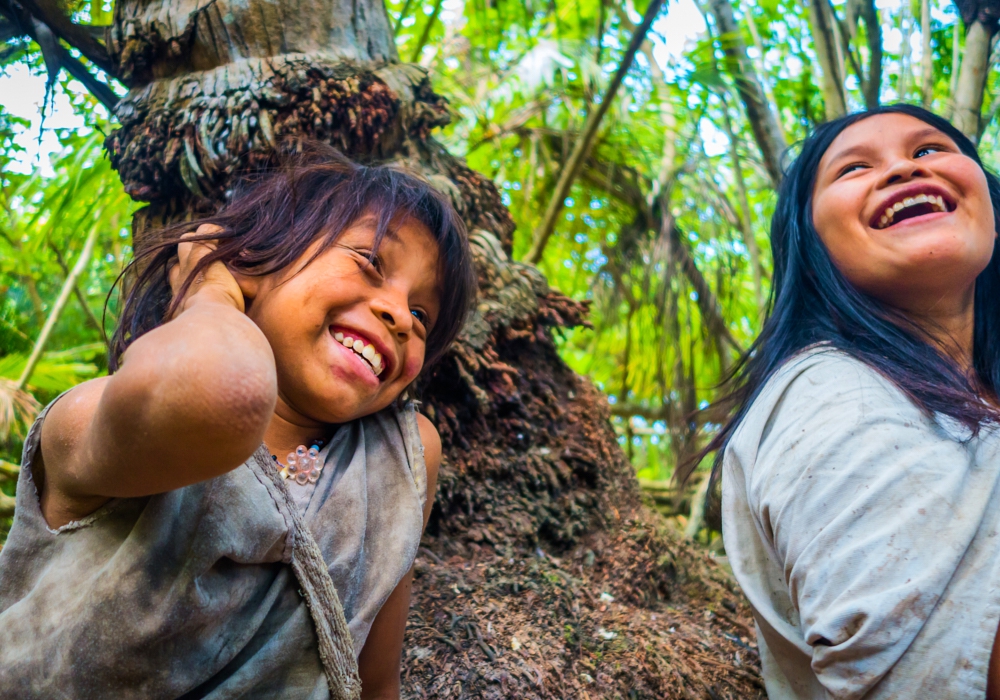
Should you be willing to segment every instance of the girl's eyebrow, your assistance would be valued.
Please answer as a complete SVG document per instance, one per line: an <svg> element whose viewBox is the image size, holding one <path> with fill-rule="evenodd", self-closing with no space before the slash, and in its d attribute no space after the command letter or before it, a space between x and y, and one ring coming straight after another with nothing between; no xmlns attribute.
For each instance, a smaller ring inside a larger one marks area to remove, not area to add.
<svg viewBox="0 0 1000 700"><path fill-rule="evenodd" d="M829 164L832 164L837 161L849 157L853 157L866 154L870 152L870 144L862 143L847 148L839 152L830 158Z"/></svg>

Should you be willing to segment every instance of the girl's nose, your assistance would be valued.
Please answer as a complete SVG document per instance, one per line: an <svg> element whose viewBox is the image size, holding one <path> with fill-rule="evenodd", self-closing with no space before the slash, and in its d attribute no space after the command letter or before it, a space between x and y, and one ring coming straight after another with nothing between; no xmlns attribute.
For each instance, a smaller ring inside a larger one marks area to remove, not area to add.
<svg viewBox="0 0 1000 700"><path fill-rule="evenodd" d="M388 296L380 296L373 300L371 305L374 312L392 333L396 334L401 339L405 339L412 330L412 318L407 305L400 302Z"/></svg>
<svg viewBox="0 0 1000 700"><path fill-rule="evenodd" d="M883 176L883 186L896 184L917 178L926 177L930 175L929 171L917 160L913 160L908 158L899 158L886 170Z"/></svg>

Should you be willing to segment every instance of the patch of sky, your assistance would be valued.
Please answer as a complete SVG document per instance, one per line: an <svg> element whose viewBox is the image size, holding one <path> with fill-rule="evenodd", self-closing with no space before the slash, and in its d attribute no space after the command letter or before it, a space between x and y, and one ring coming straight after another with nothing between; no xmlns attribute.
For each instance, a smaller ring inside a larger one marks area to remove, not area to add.
<svg viewBox="0 0 1000 700"><path fill-rule="evenodd" d="M699 298L699 294L695 291L691 291L689 296L691 300L697 302Z"/></svg>
<svg viewBox="0 0 1000 700"><path fill-rule="evenodd" d="M590 209L597 210L602 208L602 201L596 198L592 198L590 202Z"/></svg>
<svg viewBox="0 0 1000 700"><path fill-rule="evenodd" d="M652 426L655 431L659 433L666 433L666 426L665 422L661 420L656 420Z"/></svg>
<svg viewBox="0 0 1000 700"><path fill-rule="evenodd" d="M448 56L444 61L445 65L451 70L455 70L459 68L460 64L459 60L453 56Z"/></svg>
<svg viewBox="0 0 1000 700"><path fill-rule="evenodd" d="M44 176L54 175L50 160L51 155L60 151L62 147L58 140L57 131L63 129L76 130L80 133L88 133L84 117L74 111L70 97L62 83L56 83L44 123L45 130L40 134L42 124L41 111L45 98L46 77L43 69L35 70L21 63L5 67L0 73L0 93L5 111L12 116L21 118L30 123L26 127L14 126L14 144L24 149L17 153L7 167L13 172L29 174L39 167ZM66 86L73 94L86 93L86 89L78 81L70 80ZM105 121L108 117L104 106L98 105L94 108Z"/></svg>
<svg viewBox="0 0 1000 700"><path fill-rule="evenodd" d="M699 131L702 137L705 156L714 157L725 154L729 148L729 141L725 134L719 129L714 124L711 120L703 119L699 122Z"/></svg>
<svg viewBox="0 0 1000 700"><path fill-rule="evenodd" d="M416 21L416 17L410 16L403 19L401 23L402 27L407 28L412 27Z"/></svg>
<svg viewBox="0 0 1000 700"><path fill-rule="evenodd" d="M587 242L587 235L584 233L577 233L574 237L575 243L582 244Z"/></svg>
<svg viewBox="0 0 1000 700"><path fill-rule="evenodd" d="M567 197L564 201L564 206L568 207L572 207L573 206L575 202L574 201L571 197Z"/></svg>
<svg viewBox="0 0 1000 700"><path fill-rule="evenodd" d="M883 50L889 53L898 53L902 43L903 35L900 29L896 27L883 27Z"/></svg>
<svg viewBox="0 0 1000 700"><path fill-rule="evenodd" d="M617 397L613 395L609 395L608 398L608 403L613 404L617 403ZM603 387L600 388L603 390Z"/></svg>
<svg viewBox="0 0 1000 700"><path fill-rule="evenodd" d="M517 181L515 181L511 186L513 190L518 191L521 189L521 183Z"/></svg>
<svg viewBox="0 0 1000 700"><path fill-rule="evenodd" d="M506 192L501 192L501 198L503 205L509 207L512 201L510 195Z"/></svg>
<svg viewBox="0 0 1000 700"><path fill-rule="evenodd" d="M658 445L660 441L660 437L659 436L654 434L654 435L649 436L649 440L651 444L656 445Z"/></svg>
<svg viewBox="0 0 1000 700"><path fill-rule="evenodd" d="M802 60L798 56L790 55L784 61L784 65L787 70L787 76L794 79L801 75L803 68Z"/></svg>
<svg viewBox="0 0 1000 700"><path fill-rule="evenodd" d="M596 221L588 213L584 213L581 217L582 221L590 227L592 228L596 226Z"/></svg>
<svg viewBox="0 0 1000 700"><path fill-rule="evenodd" d="M563 266L568 269L573 269L574 267L573 261L569 260L570 259L565 259L563 262Z"/></svg>
<svg viewBox="0 0 1000 700"><path fill-rule="evenodd" d="M567 221L574 221L575 217L573 213L567 213L565 217Z"/></svg>

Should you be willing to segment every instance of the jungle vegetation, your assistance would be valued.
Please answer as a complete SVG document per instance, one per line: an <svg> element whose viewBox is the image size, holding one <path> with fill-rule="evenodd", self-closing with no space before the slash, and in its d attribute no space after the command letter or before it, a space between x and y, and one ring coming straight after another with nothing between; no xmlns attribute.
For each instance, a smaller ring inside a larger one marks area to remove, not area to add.
<svg viewBox="0 0 1000 700"><path fill-rule="evenodd" d="M0 0L0 71L27 68L48 78L53 93L65 93L85 125L58 133L61 146L47 169L23 159L24 134L37 138L35 129L0 104L0 514L10 517L22 441L39 407L73 384L106 371L103 342L118 309L111 287L149 226L210 210L223 201L226 184L239 167L260 163L281 135L324 138L360 159L405 161L452 196L472 231L483 290L476 323L425 387L427 410L444 437L448 457L428 547L436 567L450 554L476 562L482 547L513 563L511 552L545 548L593 564L592 532L608 532L604 552L637 546L654 558L639 574L650 581L698 555L646 532L616 540L618 530L595 526L596 511L617 512L638 499L634 474L672 517L677 531L722 551L702 513L704 470L683 490L670 481L678 465L695 453L721 417L708 410L729 367L753 338L767 309L771 270L766 232L783 164L814 125L852 110L899 101L920 103L955 120L993 166L1000 104L996 41L1000 2L929 0L673 0L391 0L364 1L366 23L340 44L281 17L299 52L274 63L264 84L231 68L267 42L276 27L223 13L221 1L196 8L163 0ZM601 685L600 673L662 698L687 691L684 679L669 687L665 667L691 661L680 651L659 667L651 662L627 678L572 657L574 683ZM553 634L579 655L584 614ZM632 603L645 610L670 593L658 584L637 588ZM246 46L203 38L204 27L238 27ZM429 596L418 613L431 629L432 612L449 601ZM739 696L736 670L712 692ZM177 26L163 24L156 12L177 4ZM332 6L317 0L297 4L304 13ZM184 102L162 86L189 85ZM467 643L497 649L469 630ZM737 668L739 651L724 650L729 668Z"/></svg>

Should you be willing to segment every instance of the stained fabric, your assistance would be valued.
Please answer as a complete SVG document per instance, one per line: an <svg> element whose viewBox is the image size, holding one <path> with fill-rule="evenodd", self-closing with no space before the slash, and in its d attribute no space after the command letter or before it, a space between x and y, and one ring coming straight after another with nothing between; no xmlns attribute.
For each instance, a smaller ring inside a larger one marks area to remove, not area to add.
<svg viewBox="0 0 1000 700"><path fill-rule="evenodd" d="M863 363L822 346L794 358L772 377L751 407L725 451L722 477L724 542L735 576L753 607L766 687L770 698L984 698L989 660L1000 617L1000 435L995 427L984 427L977 438L950 417L924 415L896 386Z"/></svg>
<svg viewBox="0 0 1000 700"><path fill-rule="evenodd" d="M356 660L377 611L413 563L420 537L427 476L413 406L393 408L340 427L327 454L323 475L305 502L291 493L299 485L282 480L263 445L243 466L213 479L150 497L112 500L88 517L52 531L43 519L31 470L45 413L41 414L26 439L12 530L0 554L0 698L307 698L313 700L359 697Z"/></svg>

